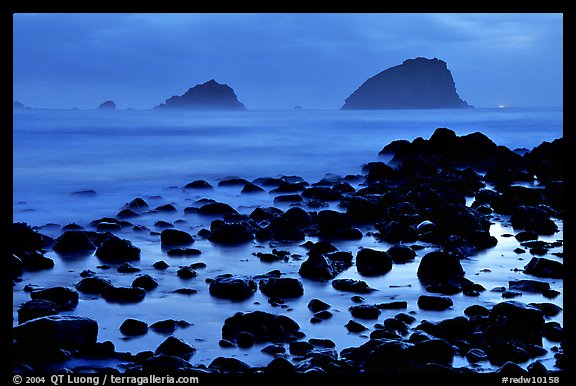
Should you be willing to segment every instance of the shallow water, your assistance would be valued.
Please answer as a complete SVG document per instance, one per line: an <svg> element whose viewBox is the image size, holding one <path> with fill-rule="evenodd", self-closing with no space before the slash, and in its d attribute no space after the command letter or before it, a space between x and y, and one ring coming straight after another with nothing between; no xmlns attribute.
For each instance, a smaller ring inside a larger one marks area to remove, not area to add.
<svg viewBox="0 0 576 386"><path fill-rule="evenodd" d="M218 181L230 175L250 179L286 175L299 175L312 184L330 172L342 176L361 173L362 164L378 159L378 151L395 139L429 138L436 127L451 127L459 136L480 130L499 145L527 149L562 136L562 112L558 109L475 109L464 110L352 112L348 111L262 111L235 113L164 113L148 111L27 111L14 113L14 222L28 222L42 233L56 238L63 232L61 226L74 222L85 227L92 220L117 214L124 204L137 197L143 198L152 208L171 202L177 209L176 213L153 213L129 220L159 232L153 223L164 220L194 235L202 228L209 228L212 218L183 212L201 197L228 203L242 213L249 214L257 206L289 208L288 204L274 204L274 193L240 194L241 187L216 187ZM501 236L515 233L502 215L503 223L495 222L490 231L499 241L497 246L462 261L467 278L487 288L478 298L453 294L454 308L440 312L420 310L416 303L418 296L426 293L416 276L419 259L435 247L423 243L414 262L395 265L387 274L376 277L362 277L353 266L337 277L361 279L379 291L363 296L367 305L403 299L409 303L406 310L383 310L378 320L361 320L353 318L348 311L354 294L334 290L329 282L321 283L299 277L298 271L307 251L297 243L287 244L251 242L237 246L225 247L197 238L193 246L203 253L194 257L169 257L161 248L158 235L125 228L116 234L141 248L141 260L132 264L142 269L137 274L119 274L114 268L106 270L97 267L102 264L93 254L73 259L64 258L50 250L45 255L54 259L56 266L51 270L24 273L23 280L14 287L14 326L17 322L17 307L30 298L21 288L28 284L46 287L59 285L72 287L81 280L79 273L88 268L118 286L129 286L137 275L148 273L160 283L141 303L125 305L109 303L97 296L80 295L81 300L76 309L67 313L95 318L99 325L98 341L112 340L118 351L138 352L155 349L167 336L150 331L142 337L125 339L118 328L126 318L136 318L150 324L163 319L184 320L192 324L173 333L198 348L189 363L207 365L218 356L235 357L252 365L265 365L273 358L259 351L265 344L246 349L222 348L218 345L224 320L239 311L259 310L285 314L295 320L308 338L329 338L335 342L337 351L366 342L373 325L400 312L410 313L416 318L415 327L423 320L435 321L462 315L467 305L480 304L489 308L504 298L492 288L508 285L509 280L535 278L520 271L532 256L512 252L519 245L515 238ZM210 297L205 279L224 273L256 275L279 269L285 277L300 278L306 290L302 297L287 300L284 306L272 306L259 290L247 301L236 302ZM334 317L317 324L309 323L313 313L306 306L312 297L330 303ZM361 240L332 243L341 250L354 253L362 246L385 250L391 245L365 235ZM292 253L288 262L262 263L254 253L270 252L274 247ZM184 281L176 276L177 268L194 262L206 262L196 278ZM214 190L194 191L181 189L184 184L202 178L215 186ZM551 302L562 306L563 294L550 301L539 294L524 293L518 300L524 302ZM344 326L352 318L370 328L365 334L349 333ZM563 280L539 279L550 283L551 288L563 292ZM188 296L171 292L182 287L194 288L199 292ZM152 263L165 260L171 266L165 271L154 270ZM550 370L554 366L553 351L541 359ZM486 361L473 366L480 372L496 368ZM560 232L540 240L551 241L564 239L560 221ZM550 250L546 258L563 261L552 253L562 252L562 246ZM464 358L456 357L454 365L472 367ZM95 195L70 194L88 189L95 190ZM544 341L544 347L549 349L558 343ZM94 361L90 365L103 366L111 363ZM562 322L562 312L550 320Z"/></svg>

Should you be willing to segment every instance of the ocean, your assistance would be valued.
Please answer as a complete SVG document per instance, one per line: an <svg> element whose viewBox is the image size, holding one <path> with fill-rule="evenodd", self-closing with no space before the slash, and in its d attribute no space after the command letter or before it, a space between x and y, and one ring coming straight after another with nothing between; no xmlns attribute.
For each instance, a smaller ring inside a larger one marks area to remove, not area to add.
<svg viewBox="0 0 576 386"><path fill-rule="evenodd" d="M87 228L91 220L115 216L125 204L136 198L143 198L152 208L167 204L175 205L177 212L146 215L130 221L155 231L156 220L164 220L194 235L210 225L210 220L195 214L187 214L182 211L204 197L228 203L241 213L249 214L257 207L277 206L286 211L290 204L275 204L271 193L241 194L239 186L218 186L218 182L231 176L251 180L263 177L298 176L312 184L326 177L360 175L363 164L388 158L378 157L379 150L394 140L428 139L437 127L446 127L461 135L481 131L497 144L514 149L531 149L545 141L550 141L563 136L563 113L561 108L476 108L456 110L405 110L361 111L316 110L221 112L144 111L134 110L100 111L24 110L13 113L13 222L26 222L42 233L55 238L63 233L62 227L73 222ZM278 269L286 276L299 278L298 269L307 251L298 244L276 245L254 242L236 246L220 246L199 238L193 245L203 252L200 256L181 258L167 257L154 233L138 233L125 228L117 234L142 249L139 274L149 273L161 284L140 303L127 305L111 304L96 296L81 294L78 308L67 313L95 318L99 325L98 341L112 340L117 351L137 352L154 349L167 337L152 331L141 337L126 339L118 329L124 319L135 318L150 323L165 319L184 320L192 324L173 333L198 348L189 363L207 365L218 356L232 356L252 365L264 365L272 359L257 346L250 349L223 348L218 345L223 321L238 311L260 310L286 314L298 322L308 338L329 338L335 342L337 350L362 344L368 340L366 335L349 333L343 326L349 319L350 294L336 291L328 285L304 279L305 296L289 300L284 307L276 307L259 291L249 300L236 302L210 297L205 280L223 273L255 275ZM472 304L492 305L502 300L501 294L489 290L526 275L519 270L525 263L512 250L517 246L512 239L498 236L515 232L505 223L495 223L490 232L499 238L498 246L473 256L462 263L467 275L488 289L477 299L454 294L454 307L441 313L416 308L416 298L425 292L414 274L419 262L394 266L392 271L380 278L360 278L379 291L365 296L370 304L393 300L407 300L418 321L432 321L462 315L463 309ZM102 263L94 256L68 260L50 250L45 254L56 262L52 270L24 273L21 281L14 286L14 325L17 325L17 308L30 297L22 288L28 284L44 287L60 285L72 287L80 280L80 272L89 268L118 285L130 285L135 275L97 268ZM333 318L317 324L310 324L311 311L305 306L311 298L318 298L332 305ZM385 249L390 246L369 237L360 240L337 242L337 248L355 253L361 247ZM259 251L269 252L273 247L287 250L295 257L286 262L263 263L254 254ZM207 265L196 278L186 281L175 276L178 266L200 261ZM213 190L191 191L182 189L188 182L203 179L214 186ZM496 367L489 363L469 364L465 358L457 357L454 365L472 367L479 371L491 371ZM89 363L73 362L69 366L119 366L117 362L93 360ZM538 294L525 294L520 300L525 303L548 301ZM192 287L199 292L188 296L172 292L181 287ZM360 279L358 272L352 267L337 277ZM164 259L171 267L164 271L153 269L151 264ZM552 241L564 238L560 222L560 232L540 239ZM562 280L545 279L555 288L562 292ZM549 369L554 365L553 351L543 361ZM377 320L393 316L399 311L387 310ZM419 258L431 249L426 247L418 253ZM552 301L562 306L563 295ZM563 321L561 313L550 320ZM546 342L548 349L556 343Z"/></svg>

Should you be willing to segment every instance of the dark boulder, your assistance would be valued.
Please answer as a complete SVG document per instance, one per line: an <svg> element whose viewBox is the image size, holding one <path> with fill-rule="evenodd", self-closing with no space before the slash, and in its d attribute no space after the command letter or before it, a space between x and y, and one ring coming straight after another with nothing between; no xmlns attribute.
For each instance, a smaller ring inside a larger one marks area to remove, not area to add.
<svg viewBox="0 0 576 386"><path fill-rule="evenodd" d="M419 296L417 304L420 309L428 310L441 311L445 310L453 306L453 302L451 298L443 296L438 296L422 295Z"/></svg>
<svg viewBox="0 0 576 386"><path fill-rule="evenodd" d="M491 336L503 339L515 339L521 342L542 345L542 331L544 324L544 314L540 309L517 301L506 301L497 304L491 309L489 317L490 323L489 332Z"/></svg>
<svg viewBox="0 0 576 386"><path fill-rule="evenodd" d="M300 327L295 321L284 315L276 315L261 311L254 311L252 312L239 312L233 316L226 319L222 328L222 338L230 341L235 342L239 333L245 331L252 334L256 343L272 341L279 343L293 341L301 338L303 334L299 331Z"/></svg>
<svg viewBox="0 0 576 386"><path fill-rule="evenodd" d="M422 257L418 267L417 274L418 278L422 281L429 282L433 282L438 281L443 282L462 279L464 276L464 271L458 258L451 254L440 251L434 251L428 253Z"/></svg>
<svg viewBox="0 0 576 386"><path fill-rule="evenodd" d="M273 207L267 207L263 208L259 207L252 211L252 213L248 216L254 221L258 222L270 220L273 218L281 216L284 212L280 209Z"/></svg>
<svg viewBox="0 0 576 386"><path fill-rule="evenodd" d="M260 241L265 241L270 240L286 242L295 242L305 240L305 233L299 228L300 227L284 217L279 218L272 218L267 226L258 230L256 233L256 239Z"/></svg>
<svg viewBox="0 0 576 386"><path fill-rule="evenodd" d="M115 263L139 260L140 258L140 249L132 245L132 243L128 240L122 239L116 236L109 234L96 251L96 256L103 262Z"/></svg>
<svg viewBox="0 0 576 386"><path fill-rule="evenodd" d="M98 325L95 320L79 316L65 315L51 315L30 320L17 326L13 330L13 335L16 340L27 347L32 351L44 349L50 347L75 350L84 347L96 344L98 332Z"/></svg>
<svg viewBox="0 0 576 386"><path fill-rule="evenodd" d="M168 245L188 245L194 243L193 237L187 232L175 229L163 229L160 235L161 242L163 246Z"/></svg>
<svg viewBox="0 0 576 386"><path fill-rule="evenodd" d="M66 255L80 253L90 252L96 250L96 247L89 236L83 231L70 230L65 232L60 236L56 240L55 244L53 245L52 249L60 254Z"/></svg>
<svg viewBox="0 0 576 386"><path fill-rule="evenodd" d="M543 278L551 278L560 279L564 277L564 267L562 263L553 260L542 258L533 257L529 262L524 268L524 273Z"/></svg>
<svg viewBox="0 0 576 386"><path fill-rule="evenodd" d="M413 261L416 256L414 249L407 245L403 244L395 244L386 251L388 255L394 263L401 264Z"/></svg>
<svg viewBox="0 0 576 386"><path fill-rule="evenodd" d="M316 280L328 280L333 278L340 273L349 268L352 264L352 254L348 252L343 252L338 251L321 254L311 253L307 260L302 263L299 269L300 276Z"/></svg>
<svg viewBox="0 0 576 386"><path fill-rule="evenodd" d="M430 339L423 341L414 343L413 345L407 348L408 353L411 360L418 367L426 365L431 363L444 364L451 366L453 362L455 351L451 344L442 339Z"/></svg>
<svg viewBox="0 0 576 386"><path fill-rule="evenodd" d="M375 289L368 286L366 282L360 280L350 279L336 279L332 281L332 287L340 291L359 293L363 294L370 293L375 291Z"/></svg>
<svg viewBox="0 0 576 386"><path fill-rule="evenodd" d="M107 302L114 303L135 303L139 302L143 300L146 294L146 290L142 288L138 287L117 287L111 286L106 288L102 291L101 295Z"/></svg>
<svg viewBox="0 0 576 386"><path fill-rule="evenodd" d="M247 221L226 223L227 222L212 221L211 233L208 238L211 242L225 244L236 244L248 242L254 239L254 235L252 226Z"/></svg>
<svg viewBox="0 0 576 386"><path fill-rule="evenodd" d="M297 279L293 278L272 278L261 281L259 285L261 292L270 297L287 298L301 297L304 293L304 288L301 281Z"/></svg>
<svg viewBox="0 0 576 386"><path fill-rule="evenodd" d="M239 276L234 276L230 274L224 274L218 276L211 281L209 287L209 291L212 296L234 300L245 300L253 295L257 288L256 282L251 278Z"/></svg>
<svg viewBox="0 0 576 386"><path fill-rule="evenodd" d="M84 278L77 283L75 288L80 292L88 294L101 294L103 290L107 288L113 286L110 280L94 276L92 277L88 277Z"/></svg>
<svg viewBox="0 0 576 386"><path fill-rule="evenodd" d="M33 319L45 316L54 315L59 314L59 305L51 301L39 299L35 299L26 302L20 305L17 312L18 314L18 323L23 323Z"/></svg>
<svg viewBox="0 0 576 386"><path fill-rule="evenodd" d="M187 280L187 279L191 279L197 276L197 273L192 267L188 266L183 266L185 267L180 267L177 271L177 275L179 278Z"/></svg>
<svg viewBox="0 0 576 386"><path fill-rule="evenodd" d="M36 300L34 299L46 300L50 301L58 305L59 310L71 310L75 309L78 303L79 296L77 291L66 287L59 286L40 290L37 290L30 293L31 299Z"/></svg>
<svg viewBox="0 0 576 386"><path fill-rule="evenodd" d="M198 209L198 213L203 215L218 216L223 216L227 214L238 214L238 212L228 204L217 202L210 202L203 205Z"/></svg>
<svg viewBox="0 0 576 386"><path fill-rule="evenodd" d="M150 374L171 374L192 369L192 365L187 361L179 357L175 356L166 355L160 354L162 355L154 355L143 362L142 366L142 370Z"/></svg>
<svg viewBox="0 0 576 386"><path fill-rule="evenodd" d="M374 305L356 305L348 308L350 312L355 318L364 319L377 319L382 311Z"/></svg>
<svg viewBox="0 0 576 386"><path fill-rule="evenodd" d="M132 287L137 287L145 289L147 291L151 290L157 287L158 283L156 279L155 279L151 276L147 274L139 276L132 282Z"/></svg>
<svg viewBox="0 0 576 386"><path fill-rule="evenodd" d="M543 207L520 205L512 210L510 221L514 229L519 229L532 231L539 235L552 235L558 231L558 227L554 221L550 218L551 212Z"/></svg>
<svg viewBox="0 0 576 386"><path fill-rule="evenodd" d="M212 369L218 369L223 373L230 374L239 373L244 374L250 369L250 365L236 358L228 358L219 356L210 363L208 367Z"/></svg>
<svg viewBox="0 0 576 386"><path fill-rule="evenodd" d="M196 350L196 348L179 338L173 336L169 336L158 346L154 352L155 355L165 355L177 357L188 360Z"/></svg>
<svg viewBox="0 0 576 386"><path fill-rule="evenodd" d="M359 273L364 276L377 276L382 275L388 272L392 269L392 259L386 251L381 251L368 248L362 248L357 252L356 259L356 267Z"/></svg>
<svg viewBox="0 0 576 386"><path fill-rule="evenodd" d="M183 189L213 189L213 186L209 183L204 180L195 180L186 184Z"/></svg>
<svg viewBox="0 0 576 386"><path fill-rule="evenodd" d="M309 301L309 302L307 306L311 311L316 312L326 310L330 308L329 304L324 302L321 300L314 298Z"/></svg>
<svg viewBox="0 0 576 386"><path fill-rule="evenodd" d="M246 182L243 187L241 191L242 194L256 193L265 192L265 190L259 186L254 184L250 182Z"/></svg>
<svg viewBox="0 0 576 386"><path fill-rule="evenodd" d="M125 320L121 325L119 329L122 334L126 336L137 336L146 334L148 331L148 324L142 321L130 318Z"/></svg>

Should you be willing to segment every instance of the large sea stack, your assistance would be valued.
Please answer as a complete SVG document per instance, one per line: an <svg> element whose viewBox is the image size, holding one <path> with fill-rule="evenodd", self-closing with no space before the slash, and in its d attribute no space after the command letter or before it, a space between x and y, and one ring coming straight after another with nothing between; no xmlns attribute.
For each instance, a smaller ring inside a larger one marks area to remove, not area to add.
<svg viewBox="0 0 576 386"><path fill-rule="evenodd" d="M173 96L165 101L166 102L155 107L155 109L176 109L199 110L246 110L245 106L239 101L233 89L225 84L220 84L213 79L203 84L199 84L190 89L184 94L180 96Z"/></svg>
<svg viewBox="0 0 576 386"><path fill-rule="evenodd" d="M364 82L355 92L346 99L343 110L398 109L431 109L454 108L466 108L471 107L463 100L458 95L452 75L445 62L436 58L432 59L417 57L419 58L405 60L402 64L385 70Z"/></svg>

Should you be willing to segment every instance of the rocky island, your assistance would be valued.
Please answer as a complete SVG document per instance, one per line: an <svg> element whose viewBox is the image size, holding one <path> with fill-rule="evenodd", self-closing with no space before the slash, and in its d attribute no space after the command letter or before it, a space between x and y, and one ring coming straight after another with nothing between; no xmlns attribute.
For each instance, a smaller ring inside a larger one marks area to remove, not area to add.
<svg viewBox="0 0 576 386"><path fill-rule="evenodd" d="M220 84L213 79L205 83L196 85L181 96L173 96L161 104L155 107L155 109L169 109L174 108L178 109L201 110L246 110L244 104L239 101L233 89L226 84Z"/></svg>
<svg viewBox="0 0 576 386"><path fill-rule="evenodd" d="M450 108L465 108L472 107L458 96L452 75L445 62L436 58L432 59L419 57L406 60L400 65L389 68L368 79L353 93L346 99L342 110L396 109L427 109Z"/></svg>

